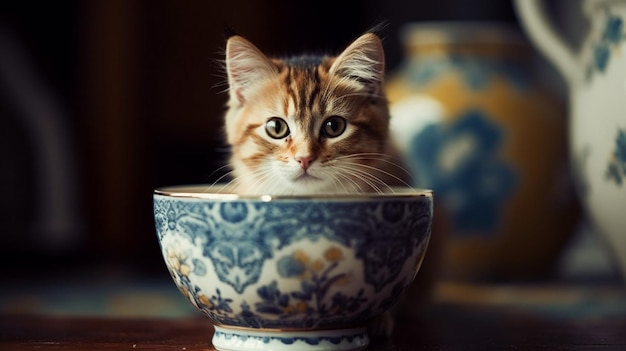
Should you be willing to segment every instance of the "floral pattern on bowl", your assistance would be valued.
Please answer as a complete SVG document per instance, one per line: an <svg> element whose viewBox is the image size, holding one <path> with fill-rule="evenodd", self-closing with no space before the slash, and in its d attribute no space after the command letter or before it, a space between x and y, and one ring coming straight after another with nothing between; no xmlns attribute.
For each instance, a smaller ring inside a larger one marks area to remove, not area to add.
<svg viewBox="0 0 626 351"><path fill-rule="evenodd" d="M216 334L220 342L237 342L241 339L229 326L260 331L277 330L308 330L296 336L312 345L325 344L329 341L340 340L336 345L349 345L353 342L362 342L364 330L352 331L342 337L336 335L322 343L314 331L365 327L370 320L388 310L413 280L422 261L429 241L432 216L432 194L425 192L418 196L388 197L373 201L365 195L365 199L303 199L272 201L257 199L218 200L178 197L154 194L154 209L156 229L166 265L175 283L191 304L208 316L216 325L226 329ZM282 336L262 334L259 340L282 340Z"/></svg>

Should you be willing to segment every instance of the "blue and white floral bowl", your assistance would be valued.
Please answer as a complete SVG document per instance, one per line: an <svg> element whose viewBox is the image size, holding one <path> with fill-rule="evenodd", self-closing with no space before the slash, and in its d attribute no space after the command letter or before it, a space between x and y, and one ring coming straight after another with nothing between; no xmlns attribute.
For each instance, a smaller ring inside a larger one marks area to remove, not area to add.
<svg viewBox="0 0 626 351"><path fill-rule="evenodd" d="M433 208L433 193L426 190L399 189L391 194L321 195L302 197L242 196L220 193L219 189L205 186L159 188L154 194L154 213L158 237L166 264L177 286L189 301L214 322L213 344L219 350L345 350L364 349L369 343L366 327L370 321L390 308L413 280L423 260L430 237Z"/></svg>

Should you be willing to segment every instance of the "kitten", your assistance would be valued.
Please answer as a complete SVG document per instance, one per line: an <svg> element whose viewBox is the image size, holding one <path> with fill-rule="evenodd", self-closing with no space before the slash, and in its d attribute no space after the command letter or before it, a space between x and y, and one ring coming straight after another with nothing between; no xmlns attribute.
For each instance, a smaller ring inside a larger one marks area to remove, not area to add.
<svg viewBox="0 0 626 351"><path fill-rule="evenodd" d="M386 192L393 185L406 185L407 172L396 163L389 138L389 114L387 102L382 92L384 73L384 52L380 38L372 33L366 33L358 38L336 57L324 56L296 56L284 59L269 58L250 42L239 35L229 37L226 48L226 66L230 96L225 121L226 136L231 149L230 164L234 180L230 184L235 192L249 194L296 195L321 193Z"/></svg>
<svg viewBox="0 0 626 351"><path fill-rule="evenodd" d="M388 105L382 91L384 72L384 52L380 38L372 33L366 33L358 38L337 56L296 56L284 59L269 58L242 36L233 36L228 39L226 49L226 65L230 97L225 122L227 140L231 147L230 165L234 179L230 184L234 192L247 194L296 195L319 193L389 192L392 186L407 185L408 172L398 163L390 138ZM390 336L393 328L393 320L388 312L369 324L370 334L374 338Z"/></svg>

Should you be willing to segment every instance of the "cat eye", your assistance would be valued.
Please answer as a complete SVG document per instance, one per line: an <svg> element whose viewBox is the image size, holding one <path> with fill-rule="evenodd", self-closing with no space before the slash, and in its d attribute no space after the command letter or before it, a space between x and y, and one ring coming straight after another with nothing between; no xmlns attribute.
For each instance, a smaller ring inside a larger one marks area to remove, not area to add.
<svg viewBox="0 0 626 351"><path fill-rule="evenodd" d="M289 128L287 124L283 119L276 117L272 117L266 122L265 127L266 133L271 137L275 139L281 139L287 136L290 132Z"/></svg>
<svg viewBox="0 0 626 351"><path fill-rule="evenodd" d="M327 118L323 123L321 132L323 136L330 138L339 137L345 130L347 125L347 121L343 117L337 116L332 116Z"/></svg>

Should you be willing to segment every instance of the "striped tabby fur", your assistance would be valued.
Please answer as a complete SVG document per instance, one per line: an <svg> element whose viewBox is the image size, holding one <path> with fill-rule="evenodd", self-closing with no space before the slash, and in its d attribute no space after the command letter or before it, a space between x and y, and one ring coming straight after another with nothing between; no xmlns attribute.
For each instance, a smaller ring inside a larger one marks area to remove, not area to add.
<svg viewBox="0 0 626 351"><path fill-rule="evenodd" d="M387 102L382 92L384 73L384 54L381 40L374 33L366 33L358 38L336 57L324 56L297 56L284 59L269 58L244 37L235 35L228 39L226 51L226 66L230 96L225 121L227 140L231 148L230 161L233 191L249 194L291 194L373 192L388 191L390 186L402 184L407 172L398 165L392 156L388 130L389 116Z"/></svg>

